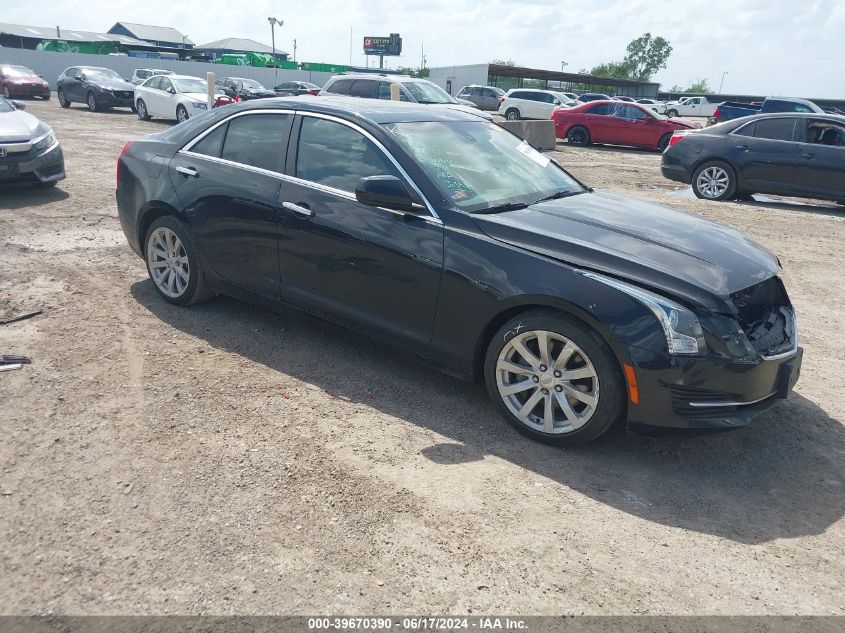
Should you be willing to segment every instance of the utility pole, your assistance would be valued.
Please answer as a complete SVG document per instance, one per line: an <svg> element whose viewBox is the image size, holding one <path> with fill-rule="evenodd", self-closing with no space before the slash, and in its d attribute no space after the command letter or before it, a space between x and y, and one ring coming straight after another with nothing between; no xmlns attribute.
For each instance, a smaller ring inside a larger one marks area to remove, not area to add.
<svg viewBox="0 0 845 633"><path fill-rule="evenodd" d="M720 96L722 93L722 89L725 77L730 72L726 71L724 72L723 73L722 78L720 83L719 92Z"/></svg>
<svg viewBox="0 0 845 633"><path fill-rule="evenodd" d="M296 62L297 41L295 38L293 41L293 61Z"/></svg>

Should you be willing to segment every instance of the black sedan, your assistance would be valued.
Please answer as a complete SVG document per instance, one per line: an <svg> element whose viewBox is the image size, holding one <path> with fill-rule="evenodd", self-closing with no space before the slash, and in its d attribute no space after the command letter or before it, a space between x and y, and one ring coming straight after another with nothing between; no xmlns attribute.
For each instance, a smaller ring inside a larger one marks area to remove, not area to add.
<svg viewBox="0 0 845 633"><path fill-rule="evenodd" d="M91 112L116 107L126 107L134 110L134 85L109 68L79 66L66 69L59 77L57 81L57 96L60 106L67 109L74 102L85 103Z"/></svg>
<svg viewBox="0 0 845 633"><path fill-rule="evenodd" d="M662 173L666 178L691 185L697 197L713 200L724 200L756 193L776 194L845 202L845 117L825 114L782 113L751 116L730 121L701 130L676 132L662 158Z"/></svg>
<svg viewBox="0 0 845 633"><path fill-rule="evenodd" d="M787 396L797 379L801 359L793 309L779 275L778 258L737 231L698 217L622 196L594 192L510 132L469 112L396 102L329 96L320 99L282 98L221 108L125 146L118 162L117 204L122 228L132 248L144 259L154 286L164 300L182 306L206 301L219 292L279 309L292 306L412 351L453 375L484 380L494 405L516 429L540 441L564 445L594 439L622 417L633 428L648 426L717 429L739 427Z"/></svg>
<svg viewBox="0 0 845 633"><path fill-rule="evenodd" d="M275 94L278 96L297 96L307 94L314 96L319 95L321 88L318 86L312 83L304 81L291 81L289 82L285 82L274 87Z"/></svg>
<svg viewBox="0 0 845 633"><path fill-rule="evenodd" d="M258 82L251 79L232 77L225 77L215 81L216 87L228 96L238 101L242 101L273 97L277 96L275 91L266 88Z"/></svg>

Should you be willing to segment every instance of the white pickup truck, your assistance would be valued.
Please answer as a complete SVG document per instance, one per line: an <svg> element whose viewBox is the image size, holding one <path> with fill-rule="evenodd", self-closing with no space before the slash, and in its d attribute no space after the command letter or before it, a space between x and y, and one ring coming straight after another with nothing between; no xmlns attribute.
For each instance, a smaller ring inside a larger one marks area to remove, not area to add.
<svg viewBox="0 0 845 633"><path fill-rule="evenodd" d="M713 117L719 104L709 102L705 97L685 97L675 101L671 101L666 103L665 115L670 118L677 117Z"/></svg>

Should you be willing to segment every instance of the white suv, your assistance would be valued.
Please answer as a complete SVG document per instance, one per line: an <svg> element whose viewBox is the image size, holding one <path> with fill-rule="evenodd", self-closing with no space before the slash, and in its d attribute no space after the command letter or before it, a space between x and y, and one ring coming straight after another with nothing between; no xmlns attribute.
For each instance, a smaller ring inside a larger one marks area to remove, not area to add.
<svg viewBox="0 0 845 633"><path fill-rule="evenodd" d="M573 102L562 93L548 90L532 89L513 89L504 94L497 112L508 120L533 119L550 119L554 110L560 107L569 107Z"/></svg>

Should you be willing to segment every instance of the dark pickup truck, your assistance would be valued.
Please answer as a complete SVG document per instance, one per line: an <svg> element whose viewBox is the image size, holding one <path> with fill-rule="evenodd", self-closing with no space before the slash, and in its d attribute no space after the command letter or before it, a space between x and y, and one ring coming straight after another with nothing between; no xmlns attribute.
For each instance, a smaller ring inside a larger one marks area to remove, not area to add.
<svg viewBox="0 0 845 633"><path fill-rule="evenodd" d="M733 102L720 103L714 114L715 121L718 123L757 114L787 112L794 113L813 113L824 114L823 110L811 101L795 98L767 98L761 105Z"/></svg>

